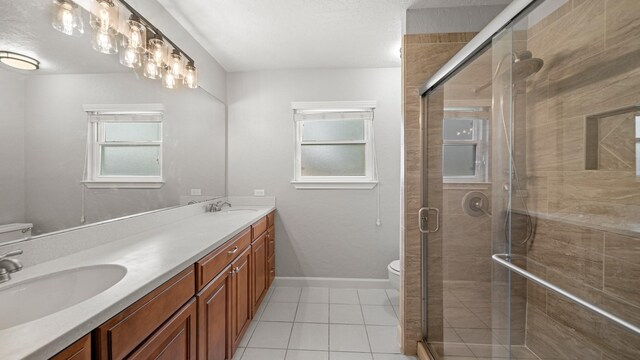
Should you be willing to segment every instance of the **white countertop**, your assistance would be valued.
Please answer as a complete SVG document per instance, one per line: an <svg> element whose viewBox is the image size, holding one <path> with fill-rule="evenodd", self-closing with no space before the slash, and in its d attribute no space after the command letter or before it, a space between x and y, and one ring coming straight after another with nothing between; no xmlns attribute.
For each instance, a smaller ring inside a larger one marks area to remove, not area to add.
<svg viewBox="0 0 640 360"><path fill-rule="evenodd" d="M147 231L26 268L19 272L12 274L12 280L4 284L0 285L0 289L24 280L72 268L103 264L117 264L127 268L127 273L124 278L107 290L85 301L58 312L39 319L0 331L0 359L6 360L21 359L48 359L94 329L222 244L259 219L275 209L275 206L244 206L233 208L253 209L257 212L230 215L221 213L205 213ZM42 301L46 301L46 294L42 294Z"/></svg>

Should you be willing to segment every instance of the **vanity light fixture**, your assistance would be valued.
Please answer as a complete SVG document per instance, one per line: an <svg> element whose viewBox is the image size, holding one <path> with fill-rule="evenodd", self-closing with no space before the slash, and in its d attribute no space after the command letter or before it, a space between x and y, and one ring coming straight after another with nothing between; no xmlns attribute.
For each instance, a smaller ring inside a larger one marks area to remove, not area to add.
<svg viewBox="0 0 640 360"><path fill-rule="evenodd" d="M178 50L174 49L169 56L168 63L169 68L175 79L179 80L183 79L184 75L184 67L183 60L182 56Z"/></svg>
<svg viewBox="0 0 640 360"><path fill-rule="evenodd" d="M37 60L28 56L12 52L6 51L0 51L0 62L5 64L16 69L23 70L35 70L39 69L40 62Z"/></svg>
<svg viewBox="0 0 640 360"><path fill-rule="evenodd" d="M177 88L178 84L177 80L174 75L172 70L169 66L165 66L163 69L162 76L162 83L165 88L169 89L173 89Z"/></svg>
<svg viewBox="0 0 640 360"><path fill-rule="evenodd" d="M117 32L117 27L119 23L119 8L113 0L93 0L90 15L90 23L92 28L97 31L108 32Z"/></svg>
<svg viewBox="0 0 640 360"><path fill-rule="evenodd" d="M194 89L198 87L197 82L197 71L192 60L187 65L185 69L184 81L184 85L189 88Z"/></svg>
<svg viewBox="0 0 640 360"><path fill-rule="evenodd" d="M150 79L157 79L161 77L161 68L155 61L151 53L144 54L143 71L143 75Z"/></svg>
<svg viewBox="0 0 640 360"><path fill-rule="evenodd" d="M90 10L90 25L93 30L92 39L92 46L96 51L106 54L115 54L120 52L119 61L124 66L135 69L141 69L144 76L150 79L162 79L162 84L165 88L174 89L183 85L188 88L198 88L198 78L194 60L181 50L178 46L165 36L145 18L124 0L91 0ZM83 31L82 17L78 5L72 0L52 0L54 5L52 23L53 27L66 34L75 35L81 35ZM130 16L127 21L120 21L120 5ZM37 60L34 70L38 65ZM170 53L169 48L173 49Z"/></svg>
<svg viewBox="0 0 640 360"><path fill-rule="evenodd" d="M139 21L138 17L135 15L131 15L127 23L125 31L122 35L122 45L123 49L120 53L120 63L127 67L136 69L142 67L142 57L146 50L146 29Z"/></svg>
<svg viewBox="0 0 640 360"><path fill-rule="evenodd" d="M127 24L123 38L127 42L127 46L131 48L135 51L139 53L144 53L146 50L146 28L140 22L139 18L135 15L131 15L127 23Z"/></svg>
<svg viewBox="0 0 640 360"><path fill-rule="evenodd" d="M104 32L99 30L94 34L94 37L92 41L93 49L104 54L116 54L118 51L118 49L115 35L108 32Z"/></svg>
<svg viewBox="0 0 640 360"><path fill-rule="evenodd" d="M134 47L130 46L125 46L120 53L120 58L119 60L121 64L127 67L136 69L142 67L142 55L136 51Z"/></svg>
<svg viewBox="0 0 640 360"><path fill-rule="evenodd" d="M147 51L151 55L151 59L159 66L166 62L168 51L167 47L162 39L159 35L153 34L148 43Z"/></svg>
<svg viewBox="0 0 640 360"><path fill-rule="evenodd" d="M118 52L118 48L116 40L117 28L119 21L119 7L111 0L94 0L90 15L90 25L94 30L94 34L92 42L93 48L97 51L106 54L114 54Z"/></svg>
<svg viewBox="0 0 640 360"><path fill-rule="evenodd" d="M84 26L80 10L77 4L70 0L53 0L52 17L52 24L53 28L67 35L76 36L80 36L84 34Z"/></svg>

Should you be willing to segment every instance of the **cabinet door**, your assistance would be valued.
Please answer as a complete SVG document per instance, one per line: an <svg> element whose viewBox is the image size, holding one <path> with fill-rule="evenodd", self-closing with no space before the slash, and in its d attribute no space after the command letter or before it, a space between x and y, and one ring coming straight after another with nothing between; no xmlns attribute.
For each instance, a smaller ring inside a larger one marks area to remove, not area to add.
<svg viewBox="0 0 640 360"><path fill-rule="evenodd" d="M50 360L91 360L91 335L87 335L82 338L59 353L51 358Z"/></svg>
<svg viewBox="0 0 640 360"><path fill-rule="evenodd" d="M231 266L228 266L210 283L197 295L198 319L198 348L199 360L222 360L231 359L232 355L231 332Z"/></svg>
<svg viewBox="0 0 640 360"><path fill-rule="evenodd" d="M275 255L274 255L269 258L268 263L269 274L268 275L268 288L270 287L275 279Z"/></svg>
<svg viewBox="0 0 640 360"><path fill-rule="evenodd" d="M196 302L194 298L185 305L179 310L134 352L128 358L128 360L144 360L148 359L163 360L196 360Z"/></svg>
<svg viewBox="0 0 640 360"><path fill-rule="evenodd" d="M232 306L232 317L231 321L232 329L232 349L236 349L244 333L248 327L251 320L251 275L250 268L251 248L244 251L232 264L231 284L232 296L231 304Z"/></svg>
<svg viewBox="0 0 640 360"><path fill-rule="evenodd" d="M265 295L267 290L268 274L266 233L265 233L252 243L251 249L252 251L251 257L252 265L252 302L252 315L254 315Z"/></svg>

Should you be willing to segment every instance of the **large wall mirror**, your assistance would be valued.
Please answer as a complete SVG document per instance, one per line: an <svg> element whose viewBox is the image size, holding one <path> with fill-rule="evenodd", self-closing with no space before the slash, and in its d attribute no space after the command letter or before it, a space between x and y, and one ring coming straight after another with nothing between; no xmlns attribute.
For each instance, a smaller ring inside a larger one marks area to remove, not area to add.
<svg viewBox="0 0 640 360"><path fill-rule="evenodd" d="M81 6L77 10L84 23L84 35L69 36L52 27L52 8L55 4L50 1L6 1L0 4L0 57L3 51L20 54L39 60L39 70L20 70L0 62L0 243L26 238L130 215L184 204L189 200L202 200L225 194L225 106L202 89L190 89L184 86L173 89L164 88L160 80L152 80L144 76L142 69L131 69L120 64L119 54L106 55L93 49L89 12ZM125 9L121 9L120 17L128 18Z"/></svg>

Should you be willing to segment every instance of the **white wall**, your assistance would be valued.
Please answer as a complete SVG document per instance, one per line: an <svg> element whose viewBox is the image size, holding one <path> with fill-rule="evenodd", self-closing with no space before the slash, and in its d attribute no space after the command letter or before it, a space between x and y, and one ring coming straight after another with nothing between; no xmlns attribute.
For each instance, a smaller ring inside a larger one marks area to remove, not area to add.
<svg viewBox="0 0 640 360"><path fill-rule="evenodd" d="M27 179L26 186L27 220L35 225L34 231L41 233L80 225L81 207L81 186L86 146L87 116L83 109L83 104L124 104L161 103L165 105L164 125L163 174L166 182L162 188L145 190L135 189L102 190L96 189L86 189L86 216L88 223L165 207L179 205L179 195L189 195L189 188L201 188L204 195L225 195L225 108L222 104L202 90L179 89L174 91L164 89L159 83L144 78L138 79L131 73L83 75L54 75L32 76L27 79L26 94L25 130L26 168Z"/></svg>
<svg viewBox="0 0 640 360"><path fill-rule="evenodd" d="M25 221L26 204L25 199L25 168L24 139L24 116L25 106L24 102L25 82L24 76L0 68L0 170L0 204L0 225Z"/></svg>
<svg viewBox="0 0 640 360"><path fill-rule="evenodd" d="M276 245L277 249L276 268L278 276L385 278L387 274L386 265L399 257L400 160L401 92L401 73L399 68L371 69L291 70L232 73L228 74L228 159L229 193L233 195L252 195L254 189L265 189L267 195L277 196ZM376 190L295 190L290 183L293 173L293 127L291 101L333 101L362 100L378 100L375 116L375 132L380 174L381 210L382 226L376 227Z"/></svg>
<svg viewBox="0 0 640 360"><path fill-rule="evenodd" d="M435 8L407 9L406 16L405 33L410 34L433 33L460 32L477 32L481 30L498 14L504 9L506 5L491 5L489 6L466 6L443 8Z"/></svg>

